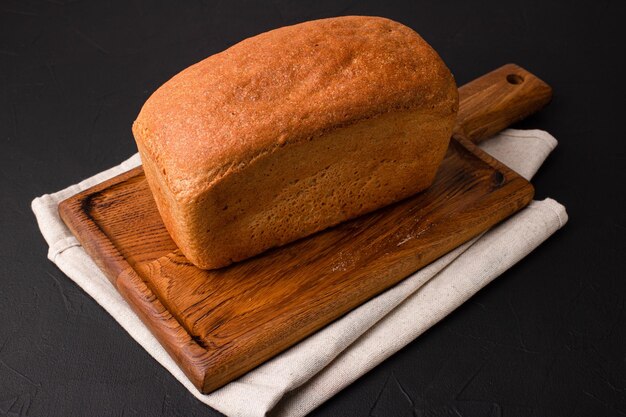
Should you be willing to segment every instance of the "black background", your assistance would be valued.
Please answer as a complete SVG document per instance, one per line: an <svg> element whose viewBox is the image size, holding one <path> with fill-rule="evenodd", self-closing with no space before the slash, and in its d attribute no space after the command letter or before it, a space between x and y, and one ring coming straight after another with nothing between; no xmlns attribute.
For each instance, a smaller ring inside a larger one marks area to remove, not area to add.
<svg viewBox="0 0 626 417"><path fill-rule="evenodd" d="M276 27L317 18L350 14L382 15L414 28L439 51L461 84L508 62L518 63L554 86L552 105L516 127L546 129L561 143L535 178L536 198L553 197L565 205L571 218L566 227L446 319L313 412L318 416L541 416L626 415L626 313L624 309L626 239L624 97L626 83L622 2L474 1L351 2L341 1L267 1L263 3L186 1L0 1L0 246L0 415L61 416L206 416L219 414L201 404L132 340L108 314L45 258L47 250L29 206L33 197L58 190L111 166L135 152L130 126L143 102L153 90L179 70L242 39Z"/></svg>

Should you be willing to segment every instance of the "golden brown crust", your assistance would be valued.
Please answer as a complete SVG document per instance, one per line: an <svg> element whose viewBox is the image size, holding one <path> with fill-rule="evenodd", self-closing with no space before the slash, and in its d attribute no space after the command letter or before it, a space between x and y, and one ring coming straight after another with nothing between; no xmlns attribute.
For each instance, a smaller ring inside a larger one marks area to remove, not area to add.
<svg viewBox="0 0 626 417"><path fill-rule="evenodd" d="M146 176L165 224L180 249L196 265L203 268L220 267L312 233L421 191L430 184L447 146L459 103L454 78L434 50L411 29L385 18L354 16L319 20L283 28L252 37L179 73L155 92L146 103L132 128L145 166Z"/></svg>
<svg viewBox="0 0 626 417"><path fill-rule="evenodd" d="M157 90L144 105L133 127L133 132L153 159L158 160L168 186L173 193L183 199L211 186L214 180L287 142L293 142L317 136L330 129L350 124L394 109L428 107L433 114L449 114L451 102L443 97L453 81L449 71L432 48L413 30L394 21L380 17L351 16L312 21L267 32L245 40L182 71Z"/></svg>

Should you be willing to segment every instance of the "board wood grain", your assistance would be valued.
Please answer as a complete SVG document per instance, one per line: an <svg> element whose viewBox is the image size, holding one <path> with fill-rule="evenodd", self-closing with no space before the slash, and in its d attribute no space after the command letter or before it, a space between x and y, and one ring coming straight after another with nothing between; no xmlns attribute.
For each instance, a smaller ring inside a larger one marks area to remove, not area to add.
<svg viewBox="0 0 626 417"><path fill-rule="evenodd" d="M86 250L197 387L205 393L218 388L286 349L446 253L492 226L528 204L533 195L533 188L526 180L482 151L474 144L544 106L551 98L550 87L522 68L509 64L460 88L460 116L450 146L433 185L425 191L405 200L285 246L218 270L200 270L188 262L172 241L163 225L140 167L111 179L66 200L59 205L60 215Z"/></svg>

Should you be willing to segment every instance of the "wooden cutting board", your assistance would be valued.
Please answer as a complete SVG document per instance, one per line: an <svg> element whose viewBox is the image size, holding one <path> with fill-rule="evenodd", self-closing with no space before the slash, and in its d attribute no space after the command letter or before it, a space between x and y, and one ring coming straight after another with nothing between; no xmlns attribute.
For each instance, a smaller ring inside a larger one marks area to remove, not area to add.
<svg viewBox="0 0 626 417"><path fill-rule="evenodd" d="M512 123L542 108L551 98L551 88L521 67L509 64L460 88L459 120L447 154L431 187L418 195L296 242L222 269L211 271L197 269L187 261L170 238L159 216L141 166L63 201L59 207L61 217L114 285L198 388L205 393L215 390L296 343L429 263L509 216L527 204L533 196L533 188L526 180L476 147L474 143L496 133Z"/></svg>

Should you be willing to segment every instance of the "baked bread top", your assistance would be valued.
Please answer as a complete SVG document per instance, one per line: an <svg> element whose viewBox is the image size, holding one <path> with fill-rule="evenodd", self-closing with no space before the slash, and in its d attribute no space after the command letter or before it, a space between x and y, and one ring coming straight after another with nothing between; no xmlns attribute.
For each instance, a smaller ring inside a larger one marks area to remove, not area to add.
<svg viewBox="0 0 626 417"><path fill-rule="evenodd" d="M412 29L391 20L379 17L349 16L307 22L270 31L245 40L182 71L163 85L147 100L133 126L134 136L160 168L165 184L177 201L192 201L222 177L240 169L250 162L286 144L312 139L331 129L351 124L392 110L424 108L424 112L436 117L456 110L456 88L452 75L434 50Z"/></svg>

